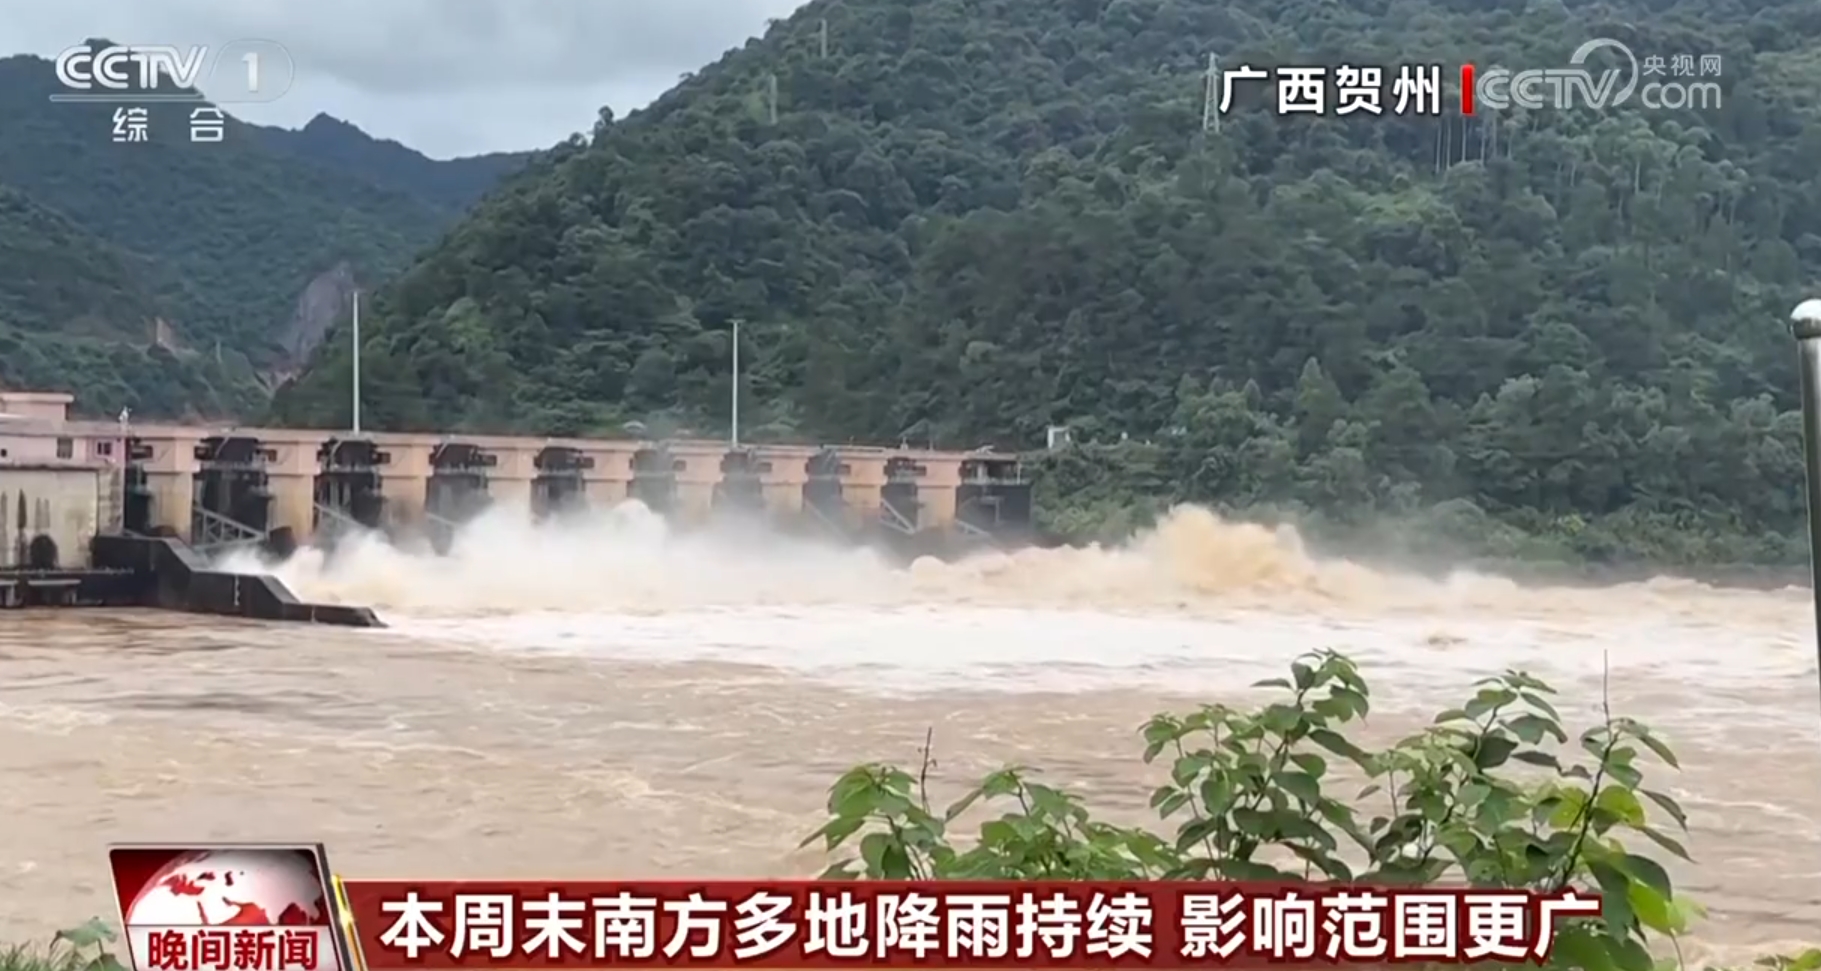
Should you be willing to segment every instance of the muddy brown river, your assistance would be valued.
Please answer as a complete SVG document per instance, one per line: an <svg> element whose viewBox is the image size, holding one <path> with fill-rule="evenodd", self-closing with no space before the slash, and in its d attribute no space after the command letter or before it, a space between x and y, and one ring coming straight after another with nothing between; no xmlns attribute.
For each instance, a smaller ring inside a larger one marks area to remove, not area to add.
<svg viewBox="0 0 1821 971"><path fill-rule="evenodd" d="M1690 960L1736 959L1821 938L1821 716L1807 591L1740 592L1669 580L1599 589L1533 589L1479 575L1430 581L1307 557L1292 538L1186 511L1126 551L1040 551L900 569L864 554L785 544L673 537L635 508L560 528L530 529L505 513L474 524L448 558L359 543L327 561L310 550L277 571L305 597L374 605L392 626L375 632L269 625L146 611L32 611L0 614L0 923L14 940L110 912L103 846L114 840L319 839L348 876L792 875L813 872L822 860L795 846L816 824L826 785L857 760L915 761L927 730L936 733L935 784L947 793L1007 761L1034 764L1116 820L1140 822L1153 774L1139 762L1135 730L1152 711L1210 700L1248 701L1251 681L1277 675L1298 652L1328 646L1351 653L1374 686L1376 709L1362 737L1386 742L1465 698L1473 679L1518 666L1554 682L1575 731L1597 716L1605 665L1615 710L1654 724L1681 754L1683 771L1652 770L1690 812L1695 865L1671 868L1683 889L1711 910L1686 949Z"/></svg>

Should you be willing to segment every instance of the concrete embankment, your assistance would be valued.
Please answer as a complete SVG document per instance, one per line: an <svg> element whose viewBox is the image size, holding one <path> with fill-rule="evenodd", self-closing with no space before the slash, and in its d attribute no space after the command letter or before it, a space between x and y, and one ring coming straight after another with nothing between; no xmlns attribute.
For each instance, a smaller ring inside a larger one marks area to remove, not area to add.
<svg viewBox="0 0 1821 971"><path fill-rule="evenodd" d="M142 580L138 586L139 606L276 621L306 622L355 627L384 627L383 623L370 608L306 603L298 599L279 579L268 575L231 573L213 569L200 555L180 541L168 537L96 536L91 547L93 564L98 568L130 571Z"/></svg>

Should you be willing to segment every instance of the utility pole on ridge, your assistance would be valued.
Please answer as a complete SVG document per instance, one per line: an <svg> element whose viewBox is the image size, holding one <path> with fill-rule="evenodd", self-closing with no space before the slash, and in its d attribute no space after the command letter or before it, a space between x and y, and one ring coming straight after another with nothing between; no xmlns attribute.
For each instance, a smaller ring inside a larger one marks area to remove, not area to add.
<svg viewBox="0 0 1821 971"><path fill-rule="evenodd" d="M361 368L360 294L357 289L352 296L352 315L351 320L352 342L351 393L351 426L353 434L357 436L361 434Z"/></svg>
<svg viewBox="0 0 1821 971"><path fill-rule="evenodd" d="M1204 107L1202 129L1204 133L1211 131L1218 134L1220 130L1220 117L1218 109L1221 89L1217 55L1211 52L1208 56L1208 64L1204 84Z"/></svg>
<svg viewBox="0 0 1821 971"><path fill-rule="evenodd" d="M1796 306L1790 317L1790 328L1798 348L1799 387L1805 456L1807 521L1809 530L1811 562L1811 592L1816 620L1817 654L1821 658L1821 299L1809 299Z"/></svg>
<svg viewBox="0 0 1821 971"><path fill-rule="evenodd" d="M740 335L741 319L735 318L731 321L732 329L732 343L731 347L732 365L732 376L730 398L730 447L739 448L740 348Z"/></svg>

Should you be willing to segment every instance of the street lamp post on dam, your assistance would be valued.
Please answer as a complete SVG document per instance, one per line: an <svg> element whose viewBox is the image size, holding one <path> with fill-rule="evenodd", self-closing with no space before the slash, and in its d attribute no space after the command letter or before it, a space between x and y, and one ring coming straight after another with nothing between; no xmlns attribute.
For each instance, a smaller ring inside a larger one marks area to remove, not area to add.
<svg viewBox="0 0 1821 971"><path fill-rule="evenodd" d="M1809 299L1797 306L1791 314L1790 327L1797 344L1800 369L1800 386L1806 466L1806 498L1811 557L1811 583L1816 619L1818 678L1821 678L1821 299Z"/></svg>

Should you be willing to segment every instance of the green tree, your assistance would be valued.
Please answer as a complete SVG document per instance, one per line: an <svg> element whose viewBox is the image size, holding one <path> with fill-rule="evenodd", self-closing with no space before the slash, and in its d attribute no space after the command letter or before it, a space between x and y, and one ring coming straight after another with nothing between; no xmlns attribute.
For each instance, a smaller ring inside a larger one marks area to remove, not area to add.
<svg viewBox="0 0 1821 971"><path fill-rule="evenodd" d="M1097 819L1079 798L1044 783L1027 767L1009 767L990 774L944 810L930 805L927 762L917 775L884 763L856 766L830 787L827 821L806 840L840 856L824 875L837 878L918 879L1323 881L1522 889L1551 894L1570 889L1603 896L1602 914L1559 925L1548 966L1583 971L1656 971L1651 944L1671 947L1703 910L1676 891L1658 855L1689 859L1679 839L1688 822L1677 800L1645 783L1650 762L1676 769L1676 755L1647 725L1611 714L1571 738L1552 703L1550 686L1518 670L1480 681L1464 705L1438 713L1430 727L1378 751L1362 748L1344 733L1372 707L1369 686L1353 662L1333 652L1315 652L1292 663L1290 676L1259 683L1282 697L1251 711L1213 704L1186 714L1158 714L1142 730L1143 758L1168 770L1148 802L1162 820L1177 820L1173 833L1119 826ZM1819 949L1763 962L1769 967L1821 967ZM1361 774L1368 783L1350 796L1336 795L1343 767ZM975 839L957 839L964 822L983 813Z"/></svg>
<svg viewBox="0 0 1821 971"><path fill-rule="evenodd" d="M392 277L457 218L460 210L524 160L515 156L435 162L394 143L380 143L349 125L321 117L300 133L229 122L222 143L190 143L188 105L149 105L149 141L122 145L110 141L111 107L51 102L57 83L50 61L18 55L0 60L0 221L0 384L75 393L79 411L110 417L126 406L143 417L256 418L267 407L272 386L300 367L352 286Z"/></svg>
<svg viewBox="0 0 1821 971"><path fill-rule="evenodd" d="M1810 176L1820 106L1784 84L1816 76L1821 27L1796 0L1721 11L1687 1L1525 9L1423 2L1382 9L1275 0L1220 7L1184 0L1018 6L950 0L811 4L651 105L541 156L431 250L379 301L367 342L392 349L389 398L434 400L444 389L504 381L502 400L537 406L436 411L473 428L539 430L539 415L668 412L709 433L723 418L729 355L711 336L747 321L753 422L810 438L1032 449L1050 424L1078 425L1103 467L1094 496L1057 492L1049 523L1084 539L1169 502L1291 510L1345 542L1390 516L1414 525L1470 505L1492 529L1447 541L1455 554L1714 567L1800 564L1798 482L1780 458L1797 448L1793 370L1781 319L1820 270L1821 191ZM1232 109L1204 131L1200 94L1209 51L1228 64L1558 63L1589 37L1618 37L1641 56L1725 52L1725 105L1712 109L1279 116L1268 85L1240 86ZM328 422L341 402L329 389L344 363L336 342L275 402L280 420ZM486 354L457 350L441 328L458 303L499 336ZM637 362L669 359L675 381L630 380ZM1164 452L1157 483L1133 442Z"/></svg>

